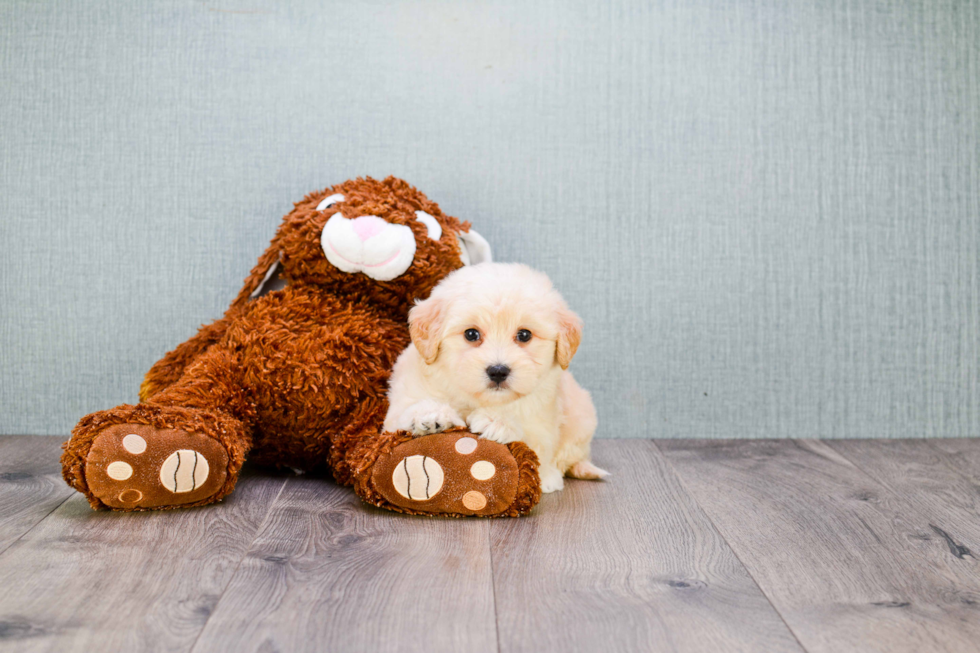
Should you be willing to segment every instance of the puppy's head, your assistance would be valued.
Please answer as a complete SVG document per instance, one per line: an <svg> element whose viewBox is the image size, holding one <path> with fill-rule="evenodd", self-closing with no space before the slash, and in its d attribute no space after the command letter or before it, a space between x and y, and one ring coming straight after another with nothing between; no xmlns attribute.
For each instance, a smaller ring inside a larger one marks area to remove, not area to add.
<svg viewBox="0 0 980 653"><path fill-rule="evenodd" d="M502 404L532 393L544 377L568 366L579 344L581 336L581 320L569 308L544 274L518 264L484 263L455 271L436 287L429 298L417 304L410 313L409 324L413 343L425 361L457 391L468 395L483 405Z"/></svg>

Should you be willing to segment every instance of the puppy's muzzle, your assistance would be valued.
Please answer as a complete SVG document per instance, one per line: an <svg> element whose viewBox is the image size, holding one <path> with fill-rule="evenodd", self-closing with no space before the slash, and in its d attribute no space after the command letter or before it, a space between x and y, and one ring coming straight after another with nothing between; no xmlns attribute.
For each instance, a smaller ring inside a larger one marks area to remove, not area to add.
<svg viewBox="0 0 980 653"><path fill-rule="evenodd" d="M485 371L488 377L494 385L499 386L507 379L511 371L509 367L501 364L498 364L487 367Z"/></svg>

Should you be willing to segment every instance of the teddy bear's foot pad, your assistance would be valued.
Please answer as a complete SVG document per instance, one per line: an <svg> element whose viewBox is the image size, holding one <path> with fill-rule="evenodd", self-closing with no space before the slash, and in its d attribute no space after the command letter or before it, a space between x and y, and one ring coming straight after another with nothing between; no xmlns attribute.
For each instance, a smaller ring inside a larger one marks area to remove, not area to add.
<svg viewBox="0 0 980 653"><path fill-rule="evenodd" d="M112 508L128 510L173 507L200 502L217 493L225 484L228 455L220 443L206 436L172 429L160 429L140 424L119 424L106 429L95 438L86 460L84 473L88 487L103 503Z"/></svg>
<svg viewBox="0 0 980 653"><path fill-rule="evenodd" d="M419 437L403 443L375 463L372 475L375 488L390 503L414 512L488 516L501 513L513 504L517 492L519 477L518 464L507 446L487 440L479 439L469 433L456 431Z"/></svg>

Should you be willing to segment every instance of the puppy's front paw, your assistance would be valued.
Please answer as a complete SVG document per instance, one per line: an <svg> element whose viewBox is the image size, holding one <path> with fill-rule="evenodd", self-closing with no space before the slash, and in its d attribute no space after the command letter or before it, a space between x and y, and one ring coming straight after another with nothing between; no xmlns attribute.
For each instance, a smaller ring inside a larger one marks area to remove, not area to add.
<svg viewBox="0 0 980 653"><path fill-rule="evenodd" d="M423 436L441 432L453 427L464 427L465 423L459 414L449 405L430 400L426 400L417 403L408 408L403 414L398 423L399 430L409 431L417 436Z"/></svg>
<svg viewBox="0 0 980 653"><path fill-rule="evenodd" d="M544 494L562 490L564 486L563 475L556 467L548 467L542 466L539 470L541 485L541 490Z"/></svg>
<svg viewBox="0 0 980 653"><path fill-rule="evenodd" d="M518 430L506 423L498 420L493 419L484 413L477 411L470 415L468 425L471 432L478 434L483 438L489 440L502 444L506 444L520 440L522 434Z"/></svg>

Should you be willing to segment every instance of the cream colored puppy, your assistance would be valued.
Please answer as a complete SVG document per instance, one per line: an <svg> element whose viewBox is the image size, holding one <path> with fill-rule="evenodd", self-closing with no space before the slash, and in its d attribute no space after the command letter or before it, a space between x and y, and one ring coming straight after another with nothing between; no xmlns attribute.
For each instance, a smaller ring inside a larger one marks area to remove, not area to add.
<svg viewBox="0 0 980 653"><path fill-rule="evenodd" d="M389 386L390 407L383 425L387 431L404 430L423 436L455 426L466 426L472 432L499 443L524 442L538 455L543 493L563 489L563 475L594 480L608 474L590 462L590 444L598 421L589 393L579 386L567 368L580 342L582 325L545 275L521 264L484 263L456 270L436 287L429 298L413 307L409 319L412 342L395 363Z"/></svg>

